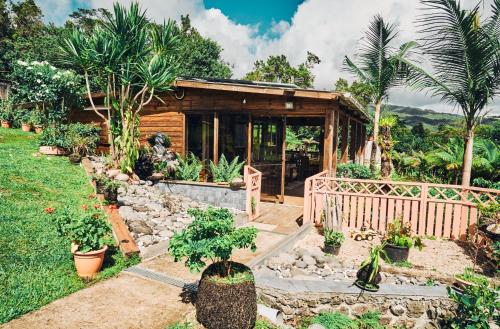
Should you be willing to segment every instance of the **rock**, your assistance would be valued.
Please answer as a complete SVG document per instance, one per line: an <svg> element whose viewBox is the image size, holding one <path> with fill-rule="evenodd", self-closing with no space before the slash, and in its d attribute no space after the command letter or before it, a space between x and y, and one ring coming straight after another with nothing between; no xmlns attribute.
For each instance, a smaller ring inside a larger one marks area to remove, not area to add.
<svg viewBox="0 0 500 329"><path fill-rule="evenodd" d="M125 182L129 181L130 177L126 174L121 173L117 175L113 178L116 180L120 181Z"/></svg>
<svg viewBox="0 0 500 329"><path fill-rule="evenodd" d="M304 261L300 260L299 260L295 262L294 265L296 267L300 269L303 269L307 267L307 265Z"/></svg>
<svg viewBox="0 0 500 329"><path fill-rule="evenodd" d="M408 302L408 316L412 318L417 318L424 314L426 310L425 305L424 303L416 301L412 301Z"/></svg>
<svg viewBox="0 0 500 329"><path fill-rule="evenodd" d="M120 174L121 174L121 171L118 169L110 169L107 173L108 177L113 178L114 178Z"/></svg>
<svg viewBox="0 0 500 329"><path fill-rule="evenodd" d="M134 216L134 211L132 207L130 206L124 206L126 205L119 207L118 211L121 217L125 219L129 219Z"/></svg>
<svg viewBox="0 0 500 329"><path fill-rule="evenodd" d="M153 173L149 178L148 176L148 180L154 182L160 181L161 180L165 178L164 174L162 173Z"/></svg>
<svg viewBox="0 0 500 329"><path fill-rule="evenodd" d="M137 233L141 233L147 235L151 235L153 232L152 228L144 221L142 220L135 220L137 221L133 221L129 224L129 228L134 232Z"/></svg>
<svg viewBox="0 0 500 329"><path fill-rule="evenodd" d="M309 326L308 329L325 329L327 328L320 324L313 324Z"/></svg>
<svg viewBox="0 0 500 329"><path fill-rule="evenodd" d="M163 210L163 209L162 205L161 205L157 203L149 203L145 205L149 210L154 211L159 211Z"/></svg>
<svg viewBox="0 0 500 329"><path fill-rule="evenodd" d="M308 265L315 265L316 263L316 261L312 256L308 255L303 255L302 257L302 261L303 261Z"/></svg>
<svg viewBox="0 0 500 329"><path fill-rule="evenodd" d="M229 184L232 188L239 188L245 186L245 182L244 181L241 177L236 177L238 178L234 178Z"/></svg>
<svg viewBox="0 0 500 329"><path fill-rule="evenodd" d="M172 231L168 230L163 230L159 232L158 235L163 238L170 238L175 234Z"/></svg>
<svg viewBox="0 0 500 329"><path fill-rule="evenodd" d="M152 236L148 235L146 235L139 237L136 241L139 245L140 246L147 247L153 244L154 244L154 240Z"/></svg>
<svg viewBox="0 0 500 329"><path fill-rule="evenodd" d="M135 211L140 212L146 212L148 211L148 207L145 205L136 204L132 206Z"/></svg>
<svg viewBox="0 0 500 329"><path fill-rule="evenodd" d="M294 279L295 278L298 276L306 276L307 274L306 272L302 270L297 268L293 268L291 271L291 275Z"/></svg>
<svg viewBox="0 0 500 329"><path fill-rule="evenodd" d="M336 272L326 277L325 276L325 280L340 281L345 280L345 277L343 273L339 272Z"/></svg>
<svg viewBox="0 0 500 329"><path fill-rule="evenodd" d="M399 304L393 304L395 305L391 305L390 308L391 313L396 316L400 316L404 314L405 310L404 306L403 306Z"/></svg>
<svg viewBox="0 0 500 329"><path fill-rule="evenodd" d="M256 275L267 277L276 277L277 273L274 271L266 267L262 267L256 271Z"/></svg>
<svg viewBox="0 0 500 329"><path fill-rule="evenodd" d="M281 268L291 268L295 260L293 256L289 254L285 253L281 253L280 255L271 258L268 262L268 267L275 270Z"/></svg>

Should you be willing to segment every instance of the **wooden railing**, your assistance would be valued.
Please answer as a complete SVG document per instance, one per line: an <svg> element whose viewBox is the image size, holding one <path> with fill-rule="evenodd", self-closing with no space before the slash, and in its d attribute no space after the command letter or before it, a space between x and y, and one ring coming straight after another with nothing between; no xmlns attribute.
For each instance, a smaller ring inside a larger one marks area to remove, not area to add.
<svg viewBox="0 0 500 329"><path fill-rule="evenodd" d="M262 173L254 168L250 166L244 166L244 180L246 184L246 211L250 220L253 220L260 216L260 201L262 181Z"/></svg>
<svg viewBox="0 0 500 329"><path fill-rule="evenodd" d="M320 224L322 219L325 202L333 204L341 215L343 226L353 229L365 226L383 233L387 230L387 224L398 218L411 225L413 232L421 236L431 236L455 239L465 239L470 232L475 228L479 216L478 205L486 205L500 202L500 190L439 184L350 179L329 177L326 171L308 178L305 183L304 204L304 220Z"/></svg>

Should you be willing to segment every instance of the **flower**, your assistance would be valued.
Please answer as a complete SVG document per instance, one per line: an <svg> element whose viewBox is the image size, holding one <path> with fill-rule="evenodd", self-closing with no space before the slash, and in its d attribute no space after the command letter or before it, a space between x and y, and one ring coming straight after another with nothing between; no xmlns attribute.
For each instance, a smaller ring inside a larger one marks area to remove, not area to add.
<svg viewBox="0 0 500 329"><path fill-rule="evenodd" d="M82 209L86 211L87 209L88 211L88 206L86 205L82 205Z"/></svg>
<svg viewBox="0 0 500 329"><path fill-rule="evenodd" d="M99 209L100 207L100 205L98 204L94 204L93 207L94 205L94 209Z"/></svg>
<svg viewBox="0 0 500 329"><path fill-rule="evenodd" d="M51 207L48 207L44 209L45 213L48 214L52 214L55 210L55 209Z"/></svg>

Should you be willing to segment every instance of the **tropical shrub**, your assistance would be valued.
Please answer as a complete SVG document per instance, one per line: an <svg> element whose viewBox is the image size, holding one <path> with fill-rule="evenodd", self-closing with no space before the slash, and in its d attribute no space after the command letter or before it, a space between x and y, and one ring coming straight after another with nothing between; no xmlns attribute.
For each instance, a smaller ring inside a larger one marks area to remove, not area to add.
<svg viewBox="0 0 500 329"><path fill-rule="evenodd" d="M63 125L52 127L50 126L45 128L42 132L39 141L39 146L53 146L62 148L67 149L70 145L66 135L67 131L67 127Z"/></svg>
<svg viewBox="0 0 500 329"><path fill-rule="evenodd" d="M196 209L189 209L188 212L194 219L184 230L175 234L170 241L169 250L176 261L186 258L185 265L192 271L199 271L206 266L205 260L209 260L214 263L221 263L219 276L223 278L236 276L240 273L233 273L229 265L229 261L234 249L249 248L254 252L256 248L255 241L257 234L257 229L248 227L235 229L233 214L227 209L210 207L206 210Z"/></svg>
<svg viewBox="0 0 500 329"><path fill-rule="evenodd" d="M356 179L369 179L373 178L373 175L368 167L358 164L353 163L349 163L347 164L338 164L337 167L337 177Z"/></svg>
<svg viewBox="0 0 500 329"><path fill-rule="evenodd" d="M481 284L469 286L464 288L463 293L458 293L449 287L447 288L449 297L457 304L456 316L447 320L449 327L458 329L461 328L473 328L486 329L490 328L489 320L493 320L497 324L500 320L500 312L499 314L500 304L498 290L490 288L487 284L483 283L479 283Z"/></svg>
<svg viewBox="0 0 500 329"><path fill-rule="evenodd" d="M5 121L12 121L14 112L13 111L13 104L11 99L7 99L7 100L0 99L0 120Z"/></svg>
<svg viewBox="0 0 500 329"><path fill-rule="evenodd" d="M210 161L210 169L214 182L232 182L236 178L240 178L242 169L244 165L244 162L238 162L239 157L237 156L229 163L223 153L222 154L217 165Z"/></svg>
<svg viewBox="0 0 500 329"><path fill-rule="evenodd" d="M82 156L92 154L94 153L100 141L100 128L96 126L91 124L74 123L67 126L66 137L69 145L68 146L74 154L78 154Z"/></svg>
<svg viewBox="0 0 500 329"><path fill-rule="evenodd" d="M187 157L183 158L184 157L178 157L178 165L175 172L175 178L179 180L191 181L195 181L195 182L199 181L200 177L201 170L203 169L203 165L201 161L191 152Z"/></svg>
<svg viewBox="0 0 500 329"><path fill-rule="evenodd" d="M412 236L411 231L411 227L409 223L404 224L400 219L395 219L392 223L388 224L388 229L385 237L385 241L389 244L394 245L400 247L404 247L408 248L417 247L420 251L424 246L420 237Z"/></svg>
<svg viewBox="0 0 500 329"><path fill-rule="evenodd" d="M112 179L106 175L105 174L101 174L99 175L95 175L91 178L95 181L98 193L104 194L108 193L112 194L116 194L119 188L122 187L122 183L116 180Z"/></svg>
<svg viewBox="0 0 500 329"><path fill-rule="evenodd" d="M341 232L336 231L332 230L325 230L324 232L324 236L325 244L331 245L334 246L341 246L344 241L345 241L345 237L343 233Z"/></svg>
<svg viewBox="0 0 500 329"><path fill-rule="evenodd" d="M35 109L30 111L29 122L31 124L35 127L42 127L46 125L46 118L44 114L41 110Z"/></svg>

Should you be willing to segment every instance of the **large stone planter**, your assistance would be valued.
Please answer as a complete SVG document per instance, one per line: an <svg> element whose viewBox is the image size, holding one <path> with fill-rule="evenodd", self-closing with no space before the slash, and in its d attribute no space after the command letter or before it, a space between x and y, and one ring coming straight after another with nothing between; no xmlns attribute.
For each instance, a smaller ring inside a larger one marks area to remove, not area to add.
<svg viewBox="0 0 500 329"><path fill-rule="evenodd" d="M59 156L66 155L68 154L67 150L64 149L56 146L40 146L39 151L41 153L47 155L52 155Z"/></svg>

